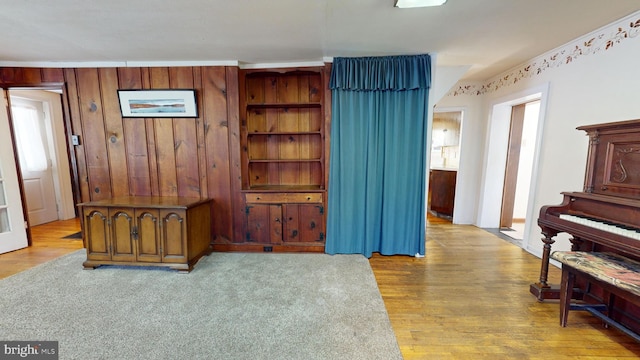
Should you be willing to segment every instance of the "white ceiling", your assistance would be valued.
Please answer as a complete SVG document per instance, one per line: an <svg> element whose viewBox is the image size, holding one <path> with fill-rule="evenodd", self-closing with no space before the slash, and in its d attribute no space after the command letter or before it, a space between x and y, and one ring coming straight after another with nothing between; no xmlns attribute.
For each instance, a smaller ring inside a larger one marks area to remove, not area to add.
<svg viewBox="0 0 640 360"><path fill-rule="evenodd" d="M437 66L472 66L465 76L466 80L485 80L614 21L640 10L640 0L451 0L443 6L435 8L399 9L393 6L394 0L110 0L0 0L0 65L42 66L41 63L66 62L122 63L127 62L234 62L254 64L316 62L339 56L368 56L437 53Z"/></svg>

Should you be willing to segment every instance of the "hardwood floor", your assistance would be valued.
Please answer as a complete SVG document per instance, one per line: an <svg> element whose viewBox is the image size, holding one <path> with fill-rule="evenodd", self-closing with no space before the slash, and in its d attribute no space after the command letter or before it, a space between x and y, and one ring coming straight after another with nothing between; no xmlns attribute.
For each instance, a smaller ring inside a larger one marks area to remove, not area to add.
<svg viewBox="0 0 640 360"><path fill-rule="evenodd" d="M69 220L54 222L32 227L32 246L22 249L0 255L0 279L14 274L69 253L83 248L83 244L82 240L72 239L62 239L66 236L80 231L80 227L79 218Z"/></svg>
<svg viewBox="0 0 640 360"><path fill-rule="evenodd" d="M613 328L605 329L599 320L587 313L575 311L570 313L568 328L559 327L559 306L557 301L538 302L529 292L529 285L539 277L540 260L517 246L477 227L456 225L437 219L431 219L427 228L426 258L374 255L370 261L400 347L405 359L633 359L640 357L640 344ZM549 283L559 283L560 270L552 266Z"/></svg>
<svg viewBox="0 0 640 360"><path fill-rule="evenodd" d="M440 219L430 218L427 234L426 258L375 255L369 260L374 272L402 353L405 359L633 359L640 357L640 344L615 329L607 329L593 316L580 312L571 312L567 329L559 327L558 302L539 303L528 291L529 284L538 278L540 263L539 259L507 241L474 226L455 225ZM79 230L79 222L75 219L33 227L33 247L0 255L0 279L82 248L82 240L60 239ZM552 266L549 280L554 283L559 282L560 270Z"/></svg>

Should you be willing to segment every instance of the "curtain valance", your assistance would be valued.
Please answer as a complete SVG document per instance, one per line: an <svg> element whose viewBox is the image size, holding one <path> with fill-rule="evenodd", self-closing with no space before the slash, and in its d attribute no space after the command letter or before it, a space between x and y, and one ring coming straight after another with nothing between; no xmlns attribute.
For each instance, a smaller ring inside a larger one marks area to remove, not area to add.
<svg viewBox="0 0 640 360"><path fill-rule="evenodd" d="M395 91L419 89L429 89L431 80L431 70L430 57L427 53L423 55L410 55L394 56L347 58L340 57L334 58L329 88L334 89L358 91L379 91L390 90Z"/></svg>

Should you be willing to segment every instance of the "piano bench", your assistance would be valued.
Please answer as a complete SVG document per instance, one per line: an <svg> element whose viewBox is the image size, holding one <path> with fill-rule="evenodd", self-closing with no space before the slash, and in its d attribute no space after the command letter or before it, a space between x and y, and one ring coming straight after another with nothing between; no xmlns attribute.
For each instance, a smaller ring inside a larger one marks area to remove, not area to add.
<svg viewBox="0 0 640 360"><path fill-rule="evenodd" d="M636 305L640 305L640 262L625 257L618 254L602 252L554 251L550 257L562 263L562 276L560 292L560 325L566 328L569 310L585 310L596 316L606 323L619 329L640 342L640 336L608 316L612 306L611 296L607 299L603 299L607 304L571 304L575 280L578 276L601 287L610 294L624 299Z"/></svg>

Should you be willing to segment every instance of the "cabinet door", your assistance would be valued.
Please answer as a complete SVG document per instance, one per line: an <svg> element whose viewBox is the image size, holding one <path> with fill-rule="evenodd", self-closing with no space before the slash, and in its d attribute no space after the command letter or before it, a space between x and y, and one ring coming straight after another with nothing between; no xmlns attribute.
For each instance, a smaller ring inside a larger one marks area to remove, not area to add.
<svg viewBox="0 0 640 360"><path fill-rule="evenodd" d="M167 210L160 210L160 217L162 222L161 227L161 244L162 262L169 262L186 263L188 255L187 252L187 238L185 212L183 211Z"/></svg>
<svg viewBox="0 0 640 360"><path fill-rule="evenodd" d="M83 231L85 232L84 237L86 242L87 256L87 260L111 260L110 237L109 218L108 209L106 208L92 207L85 207L83 210L84 223Z"/></svg>
<svg viewBox="0 0 640 360"><path fill-rule="evenodd" d="M146 262L161 262L161 252L159 217L159 211L154 209L136 209L136 233L134 237L136 254L137 261Z"/></svg>
<svg viewBox="0 0 640 360"><path fill-rule="evenodd" d="M278 204L270 204L266 205L251 205L247 206L247 232L246 241L253 242L268 244L282 244L282 238L283 223L282 214L282 205Z"/></svg>
<svg viewBox="0 0 640 360"><path fill-rule="evenodd" d="M285 232L284 241L288 243L317 242L324 242L324 211L321 204L285 204Z"/></svg>
<svg viewBox="0 0 640 360"><path fill-rule="evenodd" d="M111 233L112 257L112 261L132 262L136 260L136 257L133 237L135 222L135 214L133 210L129 209L123 209L113 208L109 210L111 222Z"/></svg>

